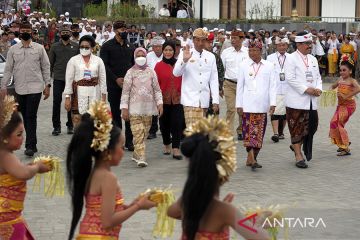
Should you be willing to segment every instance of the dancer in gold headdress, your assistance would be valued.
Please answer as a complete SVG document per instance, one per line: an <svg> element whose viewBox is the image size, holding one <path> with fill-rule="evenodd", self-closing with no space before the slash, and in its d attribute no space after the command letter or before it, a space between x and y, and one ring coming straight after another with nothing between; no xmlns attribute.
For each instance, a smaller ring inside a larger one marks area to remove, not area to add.
<svg viewBox="0 0 360 240"><path fill-rule="evenodd" d="M219 198L221 185L228 181L230 176L236 169L236 148L232 131L230 131L226 122L217 118L210 117L201 120L189 126L186 130L186 137L181 146L182 153L189 159L189 163L188 178L185 184L182 195L176 203L169 207L168 212L169 216L182 220L183 232L182 240L230 240L229 227L231 227L246 239L259 239L264 240L269 239L268 234L261 227L245 222L243 223L256 229L256 233L247 230L246 228L239 226L238 221L245 218L231 203L234 196L229 193L222 202ZM262 224L262 220L257 219L257 224Z"/></svg>
<svg viewBox="0 0 360 240"><path fill-rule="evenodd" d="M80 123L76 129L68 149L67 158L67 173L73 209L73 213L70 231L68 240L72 239L77 225L80 219L84 202L84 196L86 201L86 212L80 224L79 233L76 239L81 240L89 239L114 240L118 239L122 223L138 211L142 209L148 209L156 205L155 203L149 200L147 194L134 200L129 206L125 205L118 181L116 177L111 171L111 167L119 165L123 155L123 139L120 128L116 127L112 125L112 119L105 102L99 101L95 101L91 106L88 112L83 115Z"/></svg>
<svg viewBox="0 0 360 240"><path fill-rule="evenodd" d="M330 130L329 135L333 144L336 144L338 147L338 156L343 156L350 155L350 150L349 146L350 144L348 135L345 126L351 115L355 112L356 108L356 102L354 96L360 92L360 87L357 81L351 77L352 73L354 70L354 62L347 56L343 56L341 60L340 67L340 72L341 78L334 83L331 87L333 89L337 88L338 101L338 105L335 112L333 117L330 123Z"/></svg>

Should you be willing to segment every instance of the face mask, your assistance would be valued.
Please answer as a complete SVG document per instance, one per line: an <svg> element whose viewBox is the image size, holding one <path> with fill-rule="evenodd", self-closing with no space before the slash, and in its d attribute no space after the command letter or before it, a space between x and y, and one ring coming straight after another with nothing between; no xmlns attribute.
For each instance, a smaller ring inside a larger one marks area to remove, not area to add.
<svg viewBox="0 0 360 240"><path fill-rule="evenodd" d="M72 32L72 34L74 37L78 37L79 36L79 32Z"/></svg>
<svg viewBox="0 0 360 240"><path fill-rule="evenodd" d="M61 37L64 41L68 41L70 39L70 35L64 34L66 35L61 35Z"/></svg>
<svg viewBox="0 0 360 240"><path fill-rule="evenodd" d="M127 32L122 32L118 35L120 35L121 39L126 40L127 38Z"/></svg>
<svg viewBox="0 0 360 240"><path fill-rule="evenodd" d="M20 38L25 41L26 41L30 40L31 36L31 34L26 32L20 34Z"/></svg>
<svg viewBox="0 0 360 240"><path fill-rule="evenodd" d="M88 49L80 48L80 54L83 56L87 56L91 54L91 49Z"/></svg>
<svg viewBox="0 0 360 240"><path fill-rule="evenodd" d="M146 63L146 58L144 57L138 57L135 59L135 63L140 66L144 66Z"/></svg>

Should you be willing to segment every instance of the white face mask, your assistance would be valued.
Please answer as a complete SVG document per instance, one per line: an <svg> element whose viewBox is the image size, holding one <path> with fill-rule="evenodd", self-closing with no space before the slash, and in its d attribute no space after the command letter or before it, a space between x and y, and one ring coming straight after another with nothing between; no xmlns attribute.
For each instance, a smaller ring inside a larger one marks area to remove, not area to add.
<svg viewBox="0 0 360 240"><path fill-rule="evenodd" d="M144 57L138 57L135 59L135 63L140 66L144 66L146 63L146 58Z"/></svg>
<svg viewBox="0 0 360 240"><path fill-rule="evenodd" d="M87 56L91 54L91 49L85 50L87 49L80 49L80 54L83 56Z"/></svg>

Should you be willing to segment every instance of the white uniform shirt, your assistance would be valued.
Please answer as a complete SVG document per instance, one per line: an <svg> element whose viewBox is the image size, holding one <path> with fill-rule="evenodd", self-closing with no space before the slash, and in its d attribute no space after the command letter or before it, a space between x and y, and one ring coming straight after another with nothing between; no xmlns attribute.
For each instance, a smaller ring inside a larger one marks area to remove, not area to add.
<svg viewBox="0 0 360 240"><path fill-rule="evenodd" d="M226 49L221 53L221 57L225 70L225 78L236 82L237 80L237 75L239 71L239 67L240 63L249 58L248 51L248 49L244 47L241 48L240 51L236 51L234 47L231 47Z"/></svg>
<svg viewBox="0 0 360 240"><path fill-rule="evenodd" d="M174 68L173 73L176 77L182 76L181 99L181 104L185 106L193 107L209 108L210 94L211 94L213 104L219 104L219 88L218 75L216 61L214 54L208 51L203 50L201 54L194 48L190 50L192 52L192 56L187 63L183 63L183 52L180 53L177 61Z"/></svg>
<svg viewBox="0 0 360 240"><path fill-rule="evenodd" d="M274 64L270 62L262 59L257 65L252 59L247 59L240 64L238 78L237 82L236 101L236 108L243 108L243 111L249 113L267 113L271 106L276 106L276 81L274 71Z"/></svg>
<svg viewBox="0 0 360 240"><path fill-rule="evenodd" d="M298 51L293 52L295 53L290 54L287 60L288 62L285 69L285 74L286 80L288 84L288 88L285 95L285 102L286 106L292 108L297 109L310 110L310 102L312 102L312 109L315 110L317 109L317 97L306 94L305 91L310 87L317 88L322 90L322 81L321 76L319 71L318 62L316 58L310 54L304 56ZM312 75L312 79L306 77L306 71L309 71ZM306 57L307 59L307 63L308 67L306 67Z"/></svg>
<svg viewBox="0 0 360 240"><path fill-rule="evenodd" d="M155 53L155 52L151 51L153 52L149 52L146 57L147 61L147 65L152 69L154 70L155 67L157 63L161 61L163 57L162 53L160 57L158 57Z"/></svg>
<svg viewBox="0 0 360 240"><path fill-rule="evenodd" d="M285 66L288 62L288 58L289 54L287 53L286 53L283 55L282 56L279 52L275 52L267 57L267 60L273 63L275 68L275 78L277 83L277 87L276 91L277 95L285 95L288 86L285 78L285 81L281 81L280 78L280 73L282 73L286 75L285 72Z"/></svg>

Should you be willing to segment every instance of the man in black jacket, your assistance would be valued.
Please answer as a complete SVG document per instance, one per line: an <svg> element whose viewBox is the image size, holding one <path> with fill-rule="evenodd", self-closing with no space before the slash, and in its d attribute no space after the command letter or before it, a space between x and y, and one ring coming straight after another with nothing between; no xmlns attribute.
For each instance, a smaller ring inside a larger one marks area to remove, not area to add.
<svg viewBox="0 0 360 240"><path fill-rule="evenodd" d="M135 50L132 44L128 43L127 39L126 24L122 21L116 21L113 25L113 29L116 34L114 38L105 42L101 49L100 56L105 64L107 81L108 99L111 109L114 124L119 127L122 128L121 112L120 107L121 96L125 73L134 65L134 59L133 55ZM126 137L125 146L130 152L134 149L132 140L133 138L130 127L130 122L126 121L125 124L125 135Z"/></svg>

